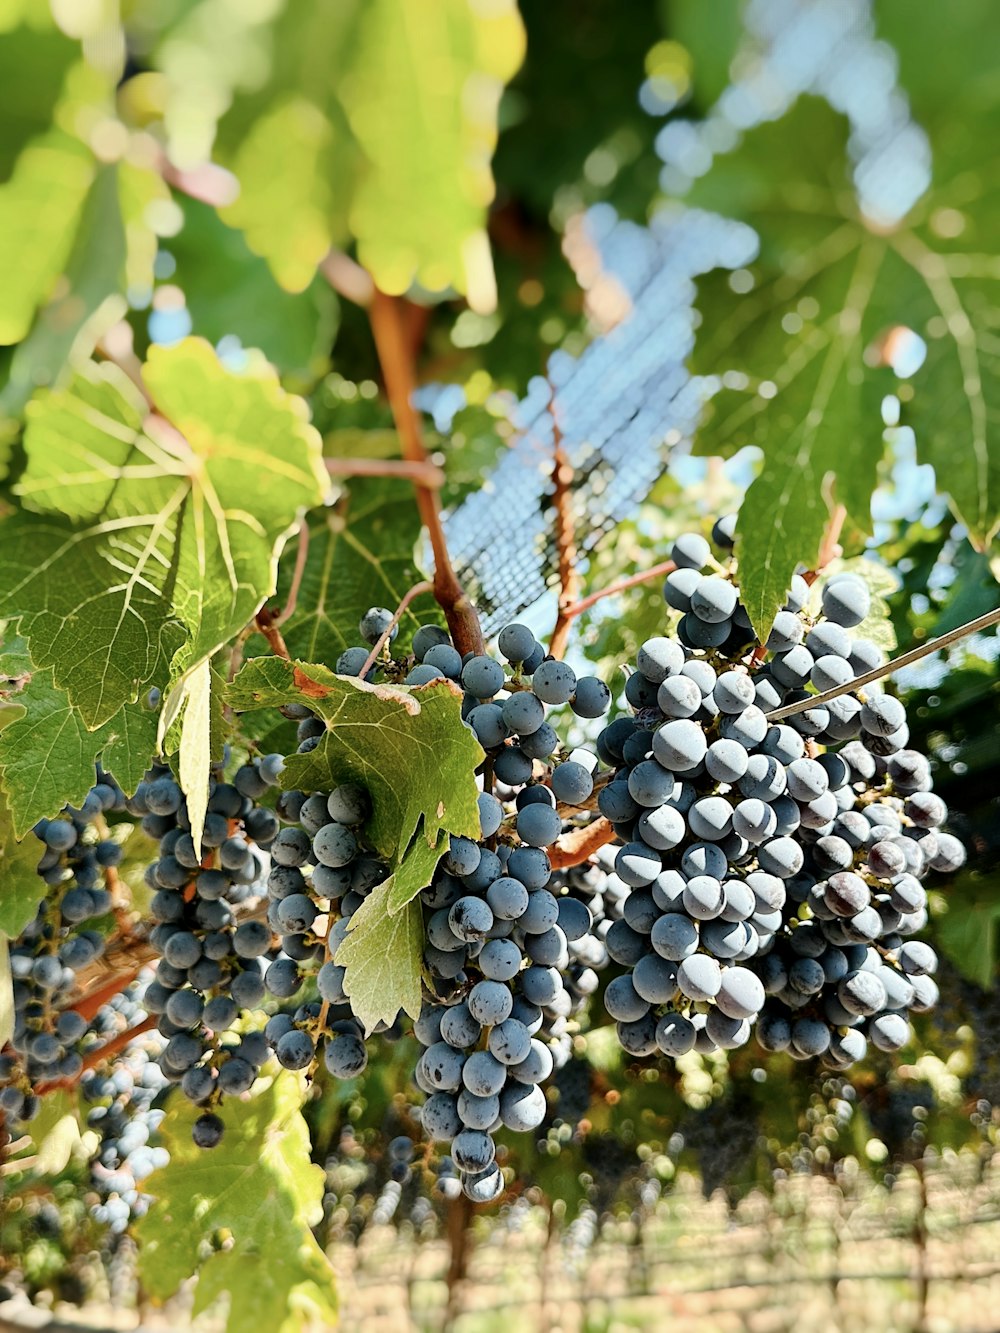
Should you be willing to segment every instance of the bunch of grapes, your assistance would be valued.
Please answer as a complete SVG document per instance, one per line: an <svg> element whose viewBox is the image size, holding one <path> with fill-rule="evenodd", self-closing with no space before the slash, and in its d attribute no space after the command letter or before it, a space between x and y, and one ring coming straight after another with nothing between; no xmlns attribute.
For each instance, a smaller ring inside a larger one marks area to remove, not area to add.
<svg viewBox="0 0 1000 1333"><path fill-rule="evenodd" d="M122 844L107 835L104 814L125 812L125 795L109 776L98 772L98 779L79 809L67 807L59 817L40 821L32 830L44 848L36 870L51 891L10 950L14 1006L14 1031L8 1048L0 1057L0 1108L14 1121L29 1121L38 1110L37 1088L55 1080L78 1078L83 1068L83 1056L94 1035L90 1021L71 1006L80 1000L80 974L97 961L105 950L106 930L101 928L113 905L112 894L105 885L105 873L121 863Z"/></svg>
<svg viewBox="0 0 1000 1333"><path fill-rule="evenodd" d="M279 1012L269 1020L264 1033L282 1067L295 1070L313 1068L321 1048L325 1067L335 1078L355 1078L366 1068L368 1058L363 1029L351 1013L343 987L346 970L333 959L354 915L371 890L387 876L388 865L365 848L360 828L371 812L369 792L355 784L342 784L330 792L308 794L294 789L281 792L276 809L284 825L270 846L271 868L267 881L269 926L280 939L280 953L268 966L264 984L272 996L282 1001L296 996L308 978L314 978L320 999L304 1001L293 1013ZM300 737L300 744L312 738L309 734Z"/></svg>
<svg viewBox="0 0 1000 1333"><path fill-rule="evenodd" d="M280 830L276 813L255 803L277 779L283 760L270 754L239 767L231 783L212 777L200 851L194 846L185 799L168 768L152 768L127 805L141 820L143 831L159 841L159 857L147 868L146 881L152 890L150 942L162 955L142 1001L148 1011L158 1015L158 1032L167 1039L159 1058L161 1070L192 1102L211 1108L224 1096L248 1091L269 1054L262 1034L250 1031L234 1041L225 1036L241 1012L258 1008L265 996L262 961L274 946L269 926L255 915L266 865L264 854ZM222 1137L222 1120L209 1108L194 1124L194 1141L211 1147Z"/></svg>
<svg viewBox="0 0 1000 1333"><path fill-rule="evenodd" d="M608 984L604 999L625 1050L636 1056L731 1049L748 1042L754 1023L762 1047L844 1068L864 1056L869 1042L884 1051L898 1051L910 1037L909 1011L923 1012L936 1002L935 954L928 944L908 939L927 923L924 877L931 871L951 873L964 861L962 844L942 829L948 810L933 792L928 760L909 747L905 711L899 700L872 688L811 705L809 688L822 693L847 684L882 661L876 645L849 632L868 616L870 597L863 580L845 573L826 581L816 614L810 608L810 586L799 574L765 644L758 644L739 594L731 548L733 522L724 518L714 528L720 559L697 533L679 537L663 593L669 606L682 613L676 633L644 642L624 692L633 712L610 723L597 742L598 755L616 769L598 804L620 841L614 871L630 890L622 921L607 932L607 949L627 971ZM775 722L768 715L796 702L806 706Z"/></svg>

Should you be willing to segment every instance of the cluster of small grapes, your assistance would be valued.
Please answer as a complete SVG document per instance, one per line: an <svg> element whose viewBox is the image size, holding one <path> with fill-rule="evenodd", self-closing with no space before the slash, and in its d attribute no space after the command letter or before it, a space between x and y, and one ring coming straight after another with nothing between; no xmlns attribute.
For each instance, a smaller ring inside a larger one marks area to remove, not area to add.
<svg viewBox="0 0 1000 1333"><path fill-rule="evenodd" d="M67 807L60 817L40 821L32 831L45 847L36 871L53 892L42 901L36 916L10 948L15 1018L9 1050L0 1056L0 1107L13 1121L30 1121L39 1108L34 1089L52 1080L77 1078L83 1067L83 1055L91 1030L87 1019L71 1007L78 994L78 975L103 955L106 939L98 921L112 910L112 893L104 886L104 873L121 862L122 845L104 834L103 815L126 811L125 795L112 779L99 771L98 779L79 809Z"/></svg>
<svg viewBox="0 0 1000 1333"><path fill-rule="evenodd" d="M269 1020L264 1033L282 1067L295 1070L312 1068L320 1050L327 1070L337 1078L355 1078L366 1068L368 1056L362 1027L352 1015L343 988L345 969L332 961L354 913L389 870L384 862L365 849L360 828L372 810L368 792L356 784L342 784L326 794L284 790L277 801L276 812L285 825L270 844L271 868L267 882L268 899L267 924L281 938L281 951L265 972L265 988L279 1001L296 996L309 976L315 975L320 1000L304 1001L293 1013L279 1012Z"/></svg>
<svg viewBox="0 0 1000 1333"><path fill-rule="evenodd" d="M630 890L622 922L606 936L608 951L628 971L608 984L604 999L626 1051L637 1056L731 1049L747 1042L754 1022L762 1046L843 1068L864 1055L869 1040L882 1050L897 1051L909 1038L908 1010L926 1011L935 1002L935 954L925 942L903 940L926 924L926 895L920 881L929 871L950 873L965 859L959 840L940 830L948 810L932 791L929 762L908 746L905 710L897 699L878 692L848 693L770 723L768 713L847 683L881 660L876 646L847 632L867 617L871 598L856 575L836 575L823 586L820 615L808 611L809 585L799 575L765 645L757 644L741 602L732 559L714 560L703 537L689 533L675 543L664 598L682 614L676 637L656 637L642 644L625 692L634 714L611 722L597 742L598 755L617 770L597 802L620 839L614 871ZM725 551L731 546L732 522L718 522L713 537Z"/></svg>
<svg viewBox="0 0 1000 1333"><path fill-rule="evenodd" d="M107 1226L113 1235L123 1234L132 1218L143 1217L153 1199L142 1191L142 1182L156 1170L166 1166L170 1158L166 1148L150 1142L166 1113L152 1104L168 1082L154 1058L162 1041L154 1036L136 1040L103 1069L84 1072L80 1085L83 1098L91 1104L86 1125L100 1135L100 1144L91 1163L91 1184L100 1199L90 1209L95 1220ZM103 1016L105 1029L132 1025L142 1017L142 994L149 979L144 978L110 1001Z"/></svg>
<svg viewBox="0 0 1000 1333"><path fill-rule="evenodd" d="M258 1008L265 996L262 962L273 946L270 926L251 915L237 922L236 907L254 910L263 891L264 855L280 829L275 813L255 803L275 783L284 760L275 754L250 761L237 770L231 784L212 776L200 856L196 850L183 794L167 768L152 768L127 804L140 817L143 830L159 842L159 857L148 866L145 879L153 894L149 910L154 921L149 940L162 956L144 995L144 1008L158 1016L158 1030L167 1040L158 1061L165 1076L196 1104L213 1107L223 1095L237 1095L250 1089L269 1052L262 1034L250 1031L234 1042L225 1037L241 1011ZM223 1121L208 1109L194 1124L193 1135L199 1146L213 1146L222 1137Z"/></svg>
<svg viewBox="0 0 1000 1333"><path fill-rule="evenodd" d="M462 715L485 751L479 839L454 838L430 885L421 895L426 917L425 960L441 1003L427 1004L414 1029L426 1049L414 1074L427 1099L420 1114L428 1137L451 1144L449 1162L470 1198L482 1202L496 1198L504 1186L491 1133L501 1125L523 1132L539 1127L547 1111L541 1084L571 1051L566 1022L598 985L593 963L606 963L606 951L592 932L594 918L584 899L553 878L547 851L564 827L557 802L579 809L593 796L595 761L578 751L560 763L558 734L546 719L546 709L568 704L580 718L599 718L610 706L610 691L596 676L577 677L568 665L550 658L528 628L514 623L501 630L497 643L503 662L486 654L460 654L442 629L425 625L413 636L413 656L394 661L388 648L369 673L415 686L446 678L464 689ZM386 632L392 618L390 612L375 607L362 619L361 636L372 645ZM339 674L358 674L369 655L364 647L345 651L335 666Z"/></svg>

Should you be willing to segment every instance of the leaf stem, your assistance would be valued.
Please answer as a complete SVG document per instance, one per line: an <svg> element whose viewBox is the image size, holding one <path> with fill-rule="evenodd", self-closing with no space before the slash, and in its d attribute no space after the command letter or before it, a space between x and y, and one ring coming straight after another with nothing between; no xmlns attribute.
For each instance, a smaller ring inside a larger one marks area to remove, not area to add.
<svg viewBox="0 0 1000 1333"><path fill-rule="evenodd" d="M307 561L309 545L309 530L307 518L303 517L300 521L297 540L296 559L286 604L274 622L276 628L284 624L295 612Z"/></svg>
<svg viewBox="0 0 1000 1333"><path fill-rule="evenodd" d="M361 670L357 673L359 679L364 680L367 674L377 659L382 650L389 641L393 630L398 624L403 614L411 602L419 595L433 592L433 585L427 581L421 581L409 589L404 596L396 610L390 623L374 645Z"/></svg>
<svg viewBox="0 0 1000 1333"><path fill-rule="evenodd" d="M267 641L273 654L289 661L290 655L279 628L280 618L280 612L275 613L267 610L266 605L260 608L255 617L255 626Z"/></svg>
<svg viewBox="0 0 1000 1333"><path fill-rule="evenodd" d="M427 488L440 489L446 479L443 471L429 460L421 461L369 458L326 458L325 463L326 470L333 476L396 477Z"/></svg>
<svg viewBox="0 0 1000 1333"><path fill-rule="evenodd" d="M767 720L773 722L823 704L845 694L854 692L970 635L1000 623L1000 608L996 608L945 634L931 640L840 686L784 706L767 714Z"/></svg>
<svg viewBox="0 0 1000 1333"><path fill-rule="evenodd" d="M428 461L418 414L412 400L416 386L413 362L413 350L401 301L375 288L368 313L389 400L405 460L422 464ZM416 483L416 498L421 519L428 532L435 563L433 586L434 596L444 611L455 646L461 654L483 652L483 637L478 615L460 583L452 566L442 525L439 499L434 489L422 483Z"/></svg>
<svg viewBox="0 0 1000 1333"><path fill-rule="evenodd" d="M675 562L668 560L648 569L622 579L587 596L567 609L565 615L569 620L574 619L588 610L600 600L628 590L633 587L673 572L676 568Z"/></svg>

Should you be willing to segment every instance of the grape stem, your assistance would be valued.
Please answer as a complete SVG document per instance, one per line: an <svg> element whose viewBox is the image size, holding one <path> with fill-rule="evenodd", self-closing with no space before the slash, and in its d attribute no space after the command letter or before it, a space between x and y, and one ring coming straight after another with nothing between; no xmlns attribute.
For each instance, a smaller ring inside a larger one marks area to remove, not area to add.
<svg viewBox="0 0 1000 1333"><path fill-rule="evenodd" d="M132 1040L156 1027L158 1020L157 1015L150 1014L140 1022L124 1030L104 1044L91 1050L84 1056L80 1073L72 1078L59 1078L39 1085L35 1090L40 1096L62 1087L68 1088L74 1086L83 1072L93 1068L104 1060L124 1049Z"/></svg>
<svg viewBox="0 0 1000 1333"><path fill-rule="evenodd" d="M558 562L559 590L557 619L550 642L549 655L561 659L565 653L573 617L570 612L578 600L580 583L578 569L572 501L573 470L563 446L563 438L557 419L554 395L550 404L553 425L554 443L553 471L555 524L555 537Z"/></svg>
<svg viewBox="0 0 1000 1333"><path fill-rule="evenodd" d="M399 436L404 460L425 465L428 461L419 416L413 404L413 397L416 387L412 340L405 316L405 306L401 300L374 288L369 309L369 317L390 406ZM440 502L436 489L418 481L416 485L416 500L421 519L427 530L434 558L433 594L444 611L454 644L461 654L483 652L483 634L476 610L460 584L452 565L442 524Z"/></svg>
<svg viewBox="0 0 1000 1333"><path fill-rule="evenodd" d="M286 603L274 623L276 628L284 624L295 612L307 561L309 546L309 530L307 518L303 517L300 521L297 538L296 560Z"/></svg>
<svg viewBox="0 0 1000 1333"><path fill-rule="evenodd" d="M270 612L266 606L262 606L255 616L255 626L267 641L273 654L287 660L291 658L278 625L280 621L280 612Z"/></svg>
<svg viewBox="0 0 1000 1333"><path fill-rule="evenodd" d="M610 821L602 816L591 823L564 835L556 842L549 853L549 861L553 870L564 869L583 863L601 847L611 842L616 837L614 828Z"/></svg>
<svg viewBox="0 0 1000 1333"><path fill-rule="evenodd" d="M1000 623L1000 607L980 616L949 632L920 645L842 685L784 706L767 714L767 721L774 722L822 704L848 693L852 693L966 637Z"/></svg>
<svg viewBox="0 0 1000 1333"><path fill-rule="evenodd" d="M568 620L574 619L584 613L599 601L607 597L619 594L641 584L667 575L676 569L676 565L671 559L645 570L617 581L591 594L567 608L565 615Z"/></svg>
<svg viewBox="0 0 1000 1333"><path fill-rule="evenodd" d="M400 602L389 624L372 648L362 668L357 674L359 679L364 680L368 672L378 658L408 606L419 595L433 592L433 585L427 581L421 581L409 589Z"/></svg>

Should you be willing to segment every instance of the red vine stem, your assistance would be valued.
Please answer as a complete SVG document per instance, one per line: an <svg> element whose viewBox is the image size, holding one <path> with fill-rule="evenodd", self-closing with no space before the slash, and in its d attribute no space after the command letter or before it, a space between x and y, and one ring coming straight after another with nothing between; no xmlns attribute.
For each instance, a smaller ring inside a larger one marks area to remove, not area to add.
<svg viewBox="0 0 1000 1333"><path fill-rule="evenodd" d="M412 342L401 300L375 288L369 310L370 321L390 405L400 439L403 456L410 462L426 464L428 460L418 414L411 401L416 387ZM461 654L483 651L482 630L474 607L462 588L452 566L442 525L439 499L434 489L422 483L416 483L416 498L421 519L428 532L435 563L433 586L434 596L444 611L455 646Z"/></svg>
<svg viewBox="0 0 1000 1333"><path fill-rule="evenodd" d="M256 613L254 625L267 641L273 654L288 660L290 655L279 627L281 612L271 612L264 606Z"/></svg>
<svg viewBox="0 0 1000 1333"><path fill-rule="evenodd" d="M406 609L412 601L421 594L433 592L433 585L427 581L421 581L412 587L404 596L396 610L390 623L374 645L362 668L357 674L359 679L363 680L383 649Z"/></svg>
<svg viewBox="0 0 1000 1333"><path fill-rule="evenodd" d="M600 817L592 823L562 836L550 851L549 860L553 870L568 868L583 863L601 847L611 842L616 836L612 824L605 817Z"/></svg>
<svg viewBox="0 0 1000 1333"><path fill-rule="evenodd" d="M285 605L274 623L276 628L283 624L293 615L295 611L308 556L309 542L309 531L307 518L303 517L300 521L297 540L296 560L287 600Z"/></svg>
<svg viewBox="0 0 1000 1333"><path fill-rule="evenodd" d="M816 568L803 575L806 582L811 585L830 562L843 552L839 540L848 513L844 505L837 505L833 511L824 533L817 557Z"/></svg>
<svg viewBox="0 0 1000 1333"><path fill-rule="evenodd" d="M578 600L580 582L578 573L572 498L573 471L563 447L562 435L557 422L553 402L552 411L555 446L553 471L556 545L558 558L559 592L557 619L550 642L549 652L552 657L561 658L565 652L573 619L572 611Z"/></svg>
<svg viewBox="0 0 1000 1333"><path fill-rule="evenodd" d="M150 1014L138 1024L124 1030L102 1045L93 1049L84 1056L80 1074L72 1078L64 1078L53 1080L39 1085L35 1090L40 1096L60 1088L68 1088L74 1086L82 1073L97 1066L104 1060L124 1049L132 1040L156 1027L158 1021L157 1016Z"/></svg>
<svg viewBox="0 0 1000 1333"><path fill-rule="evenodd" d="M676 567L674 562L668 560L639 573L620 580L591 594L568 608L565 613L566 617L571 620L584 613L601 600L628 590L633 587L666 575L674 571Z"/></svg>

